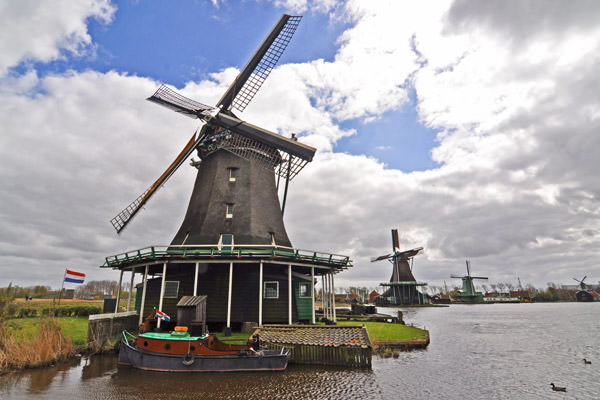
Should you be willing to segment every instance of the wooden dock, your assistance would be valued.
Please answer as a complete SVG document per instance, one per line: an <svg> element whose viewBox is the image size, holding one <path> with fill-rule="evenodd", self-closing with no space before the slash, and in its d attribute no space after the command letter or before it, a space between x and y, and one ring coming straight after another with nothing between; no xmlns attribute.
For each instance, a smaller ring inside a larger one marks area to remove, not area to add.
<svg viewBox="0 0 600 400"><path fill-rule="evenodd" d="M290 362L302 364L331 365L364 368L371 368L372 351L373 347L365 326L326 326L304 325L262 325L255 332L266 346L272 349L278 349L285 348L291 351Z"/></svg>

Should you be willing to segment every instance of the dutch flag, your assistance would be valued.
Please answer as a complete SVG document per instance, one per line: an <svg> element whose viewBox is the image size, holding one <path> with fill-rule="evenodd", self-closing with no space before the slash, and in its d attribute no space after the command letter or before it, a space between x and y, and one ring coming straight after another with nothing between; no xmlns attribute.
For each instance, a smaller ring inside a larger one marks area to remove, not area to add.
<svg viewBox="0 0 600 400"><path fill-rule="evenodd" d="M79 284L83 283L85 278L85 274L83 273L72 271L68 269L66 269L65 278L64 277L64 282L76 283Z"/></svg>
<svg viewBox="0 0 600 400"><path fill-rule="evenodd" d="M170 317L166 314L163 312L159 310L157 310L156 313L157 318L161 319L167 322L170 321Z"/></svg>

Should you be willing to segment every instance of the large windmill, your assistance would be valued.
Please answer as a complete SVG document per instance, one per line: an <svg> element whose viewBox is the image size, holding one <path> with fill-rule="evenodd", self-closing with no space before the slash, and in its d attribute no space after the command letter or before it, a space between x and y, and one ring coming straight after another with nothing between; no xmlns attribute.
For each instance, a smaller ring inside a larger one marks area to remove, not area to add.
<svg viewBox="0 0 600 400"><path fill-rule="evenodd" d="M313 157L316 149L297 141L293 134L288 138L241 120L233 113L233 109L244 110L275 66L299 24L301 17L283 15L214 108L194 101L163 85L147 99L189 117L200 119L203 125L199 133L193 135L175 160L153 184L111 221L117 232L121 232L155 193L196 150L201 161L191 161L198 171L188 208L181 226L169 245L151 247L108 257L104 266L132 272L132 282L134 273L160 275L162 279L146 280L138 292L137 307L143 313L144 307L155 306L164 311L174 313L177 301L182 295L197 294L207 295L207 322L216 326L247 322L285 322L314 320L314 276L322 275L324 285L333 293L333 274L351 265L348 257L294 249L287 235L283 220L288 184ZM282 207L279 201L278 190L281 181L285 183Z"/></svg>
<svg viewBox="0 0 600 400"><path fill-rule="evenodd" d="M455 275L451 275L451 278L462 279L462 289L459 293L459 298L462 303L483 303L483 294L476 291L473 282L474 279L487 280L487 277L483 277L471 276L470 267L470 263L467 259L466 263L467 275L465 276Z"/></svg>
<svg viewBox="0 0 600 400"><path fill-rule="evenodd" d="M375 262L383 260L388 260L392 263L393 267L392 275L389 282L379 284L388 288L383 294L375 299L377 305L385 305L389 304L396 305L405 305L424 304L426 299L423 294L417 290L417 286L426 286L428 283L421 282L417 282L412 273L412 268L413 258L424 249L421 247L405 251L400 251L398 229L392 229L392 242L393 252L383 256L372 259L371 262Z"/></svg>

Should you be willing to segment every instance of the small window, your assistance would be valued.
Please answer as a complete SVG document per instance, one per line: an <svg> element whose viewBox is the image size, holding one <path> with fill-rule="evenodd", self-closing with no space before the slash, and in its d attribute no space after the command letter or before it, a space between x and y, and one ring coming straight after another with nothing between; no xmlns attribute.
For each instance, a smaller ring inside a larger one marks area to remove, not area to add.
<svg viewBox="0 0 600 400"><path fill-rule="evenodd" d="M220 250L231 250L233 249L234 241L234 235L232 234L221 234L219 241L218 246Z"/></svg>
<svg viewBox="0 0 600 400"><path fill-rule="evenodd" d="M166 281L165 283L165 287L164 298L176 298L178 297L179 281Z"/></svg>
<svg viewBox="0 0 600 400"><path fill-rule="evenodd" d="M233 216L233 212L234 204L232 203L227 203L226 206L226 218L232 218Z"/></svg>
<svg viewBox="0 0 600 400"><path fill-rule="evenodd" d="M310 290L310 284L308 283L299 283L299 297L304 298L309 298L311 297Z"/></svg>
<svg viewBox="0 0 600 400"><path fill-rule="evenodd" d="M235 182L237 177L237 172L238 168L230 167L229 169L228 167L229 182Z"/></svg>
<svg viewBox="0 0 600 400"><path fill-rule="evenodd" d="M277 281L265 281L264 284L264 298L276 299L279 298L279 282Z"/></svg>

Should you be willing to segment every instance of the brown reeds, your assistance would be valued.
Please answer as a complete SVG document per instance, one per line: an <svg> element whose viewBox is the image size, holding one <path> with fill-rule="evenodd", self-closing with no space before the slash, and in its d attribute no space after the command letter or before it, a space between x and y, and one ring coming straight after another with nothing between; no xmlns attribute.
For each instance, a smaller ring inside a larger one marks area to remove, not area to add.
<svg viewBox="0 0 600 400"><path fill-rule="evenodd" d="M57 361L63 360L76 353L71 340L62 333L58 322L55 318L49 317L40 320L39 335L33 340L20 342L16 340L13 334L4 324L0 324L0 371L5 371L13 369L39 367L49 365Z"/></svg>

